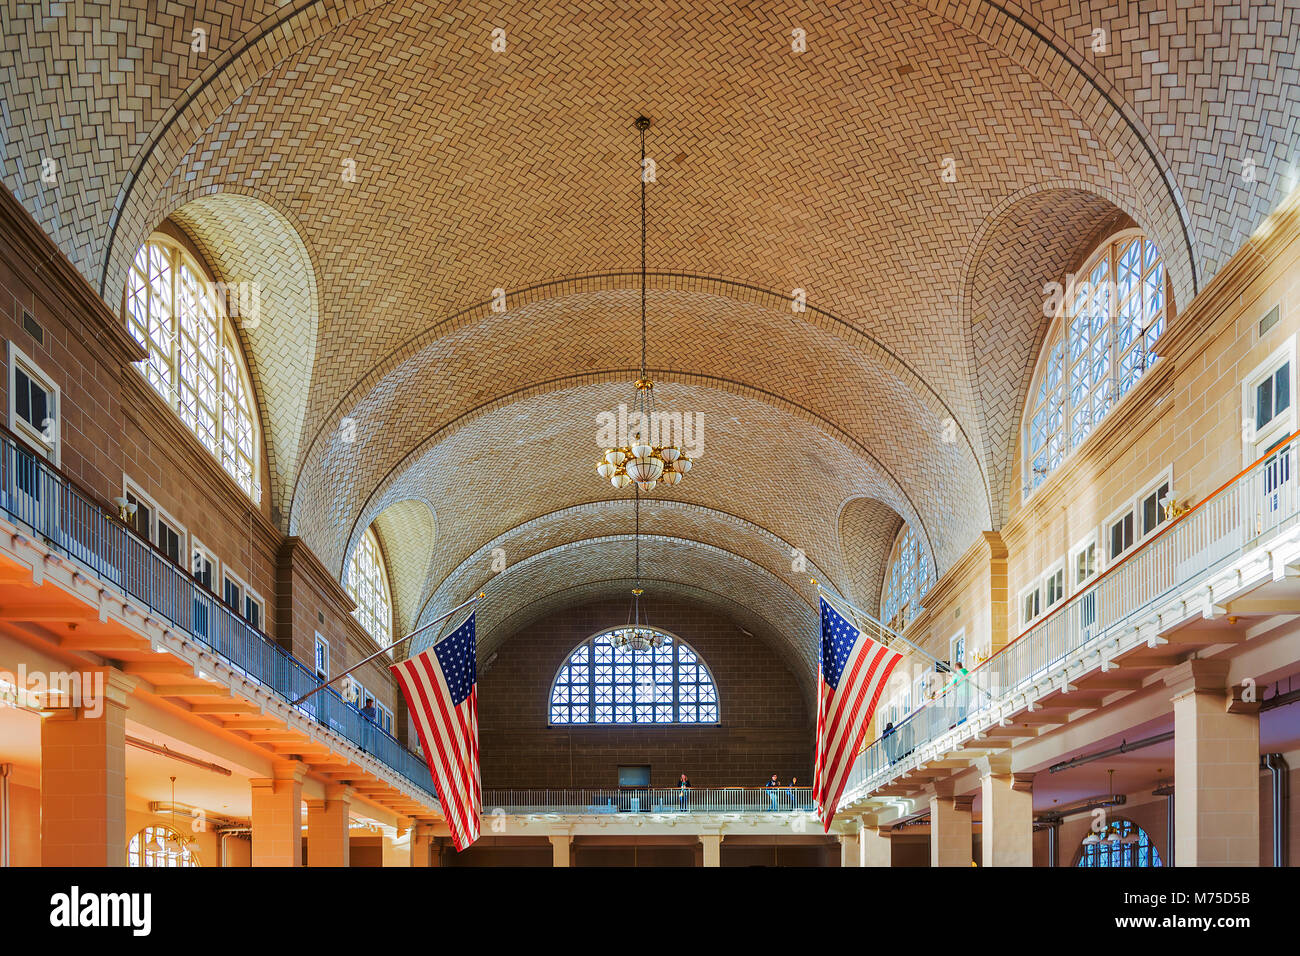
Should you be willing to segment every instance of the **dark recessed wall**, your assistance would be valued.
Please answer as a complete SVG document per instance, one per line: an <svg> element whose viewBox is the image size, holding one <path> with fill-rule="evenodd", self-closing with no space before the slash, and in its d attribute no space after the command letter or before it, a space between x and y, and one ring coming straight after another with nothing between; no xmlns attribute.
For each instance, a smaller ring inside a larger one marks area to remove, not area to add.
<svg viewBox="0 0 1300 956"><path fill-rule="evenodd" d="M575 646L598 630L626 622L627 604L615 601L583 605L543 618L507 640L479 684L480 756L483 788L616 787L619 764L650 764L652 786L674 787L680 772L687 772L694 787L761 786L774 771L785 784L796 774L802 785L811 785L814 725L796 679L761 639L748 637L725 616L690 604L655 601L651 606L652 623L674 633L697 650L711 670L720 695L721 725L644 728L550 728L547 723L549 690L556 671Z"/></svg>

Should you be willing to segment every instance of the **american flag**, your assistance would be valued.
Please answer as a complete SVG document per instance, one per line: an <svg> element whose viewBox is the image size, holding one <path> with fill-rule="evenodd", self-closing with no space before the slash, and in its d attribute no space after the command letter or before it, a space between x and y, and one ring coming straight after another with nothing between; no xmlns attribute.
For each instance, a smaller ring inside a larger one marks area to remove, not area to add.
<svg viewBox="0 0 1300 956"><path fill-rule="evenodd" d="M468 620L447 637L419 655L391 666L406 698L409 713L415 724L457 852L464 850L479 837L482 806L477 719L475 617L472 613Z"/></svg>
<svg viewBox="0 0 1300 956"><path fill-rule="evenodd" d="M820 600L821 620L821 659L819 669L819 701L816 761L814 777L814 798L826 831L830 827L851 768L886 682L902 655L869 638L840 614L822 596Z"/></svg>

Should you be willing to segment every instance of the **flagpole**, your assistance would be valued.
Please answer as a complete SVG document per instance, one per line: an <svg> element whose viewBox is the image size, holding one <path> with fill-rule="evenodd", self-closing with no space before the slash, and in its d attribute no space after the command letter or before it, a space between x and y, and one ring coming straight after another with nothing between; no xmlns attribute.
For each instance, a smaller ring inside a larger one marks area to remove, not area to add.
<svg viewBox="0 0 1300 956"><path fill-rule="evenodd" d="M900 633L884 624L867 612L853 604L846 599L828 590L815 579L810 579L811 583L817 586L819 595L827 597L834 603L838 602L854 612L876 623L883 629L915 651L935 664L938 672L954 673L950 663L943 662L929 652L910 641ZM994 696L976 680L971 682L992 701ZM969 670L966 676L970 676Z"/></svg>
<svg viewBox="0 0 1300 956"><path fill-rule="evenodd" d="M293 701L291 706L297 706L336 681L357 670L364 665L377 657L389 652L394 648L433 626L447 620L466 607L477 602L485 596L484 591L479 594L413 631L389 645L370 655L350 668L321 683L312 690Z"/></svg>

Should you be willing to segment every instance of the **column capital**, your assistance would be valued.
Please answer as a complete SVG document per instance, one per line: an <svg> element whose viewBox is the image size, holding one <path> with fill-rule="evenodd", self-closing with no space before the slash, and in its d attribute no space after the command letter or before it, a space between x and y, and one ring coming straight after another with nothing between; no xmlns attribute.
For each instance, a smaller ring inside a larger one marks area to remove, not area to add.
<svg viewBox="0 0 1300 956"><path fill-rule="evenodd" d="M990 776L1004 776L1011 773L1012 758L1010 752L1003 752L983 756L976 759L975 766L982 778Z"/></svg>
<svg viewBox="0 0 1300 956"><path fill-rule="evenodd" d="M952 798L953 808L958 811L969 813L972 809L974 798L972 793L967 795L957 795Z"/></svg>
<svg viewBox="0 0 1300 956"><path fill-rule="evenodd" d="M1012 773L1012 780L1011 789L1016 792L1033 793L1033 785L1036 774L1025 772Z"/></svg>
<svg viewBox="0 0 1300 956"><path fill-rule="evenodd" d="M1164 682L1171 692L1171 699L1176 700L1190 693L1225 694L1227 690L1227 677L1229 662L1225 660L1205 659L1191 659L1174 666L1164 678Z"/></svg>

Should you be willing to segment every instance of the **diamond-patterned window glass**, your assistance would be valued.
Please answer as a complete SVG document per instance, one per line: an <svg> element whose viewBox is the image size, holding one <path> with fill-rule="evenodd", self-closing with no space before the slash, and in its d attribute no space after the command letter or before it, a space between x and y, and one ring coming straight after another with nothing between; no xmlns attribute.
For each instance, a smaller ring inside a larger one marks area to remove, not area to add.
<svg viewBox="0 0 1300 956"><path fill-rule="evenodd" d="M354 614L361 625L380 646L392 644L392 601L388 575L379 542L372 528L367 528L352 555L348 565L345 586L356 607Z"/></svg>
<svg viewBox="0 0 1300 956"><path fill-rule="evenodd" d="M1059 315L1051 327L1040 352L1022 426L1024 498L1032 494L1128 392L1155 362L1154 348L1167 323L1166 273L1154 243L1130 229L1103 243L1076 276L1067 277Z"/></svg>
<svg viewBox="0 0 1300 956"><path fill-rule="evenodd" d="M927 593L933 581L933 570L917 536L908 525L904 525L894 542L882 590L881 603L883 621L898 630L904 629L921 611L920 601Z"/></svg>
<svg viewBox="0 0 1300 956"><path fill-rule="evenodd" d="M664 644L642 651L613 646L612 637L622 628L599 633L575 648L556 673L549 701L548 714L551 725L588 724L710 724L719 722L719 703L716 687L708 667L693 648L663 632Z"/></svg>
<svg viewBox="0 0 1300 956"><path fill-rule="evenodd" d="M258 461L261 436L249 377L238 337L221 300L223 287L213 282L185 249L167 237L154 236L136 254L127 277L124 310L128 331L148 354L140 364L140 372L253 501L261 501Z"/></svg>

